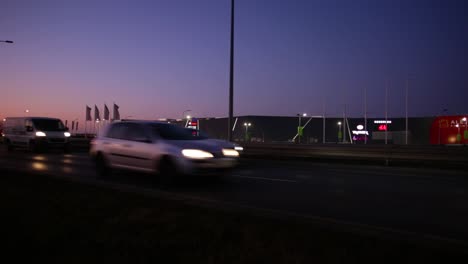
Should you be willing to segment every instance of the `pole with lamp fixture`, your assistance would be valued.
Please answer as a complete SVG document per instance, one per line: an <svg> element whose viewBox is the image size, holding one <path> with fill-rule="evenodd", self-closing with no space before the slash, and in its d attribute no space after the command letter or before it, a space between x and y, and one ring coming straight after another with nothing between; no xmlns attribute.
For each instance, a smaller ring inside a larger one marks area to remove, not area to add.
<svg viewBox="0 0 468 264"><path fill-rule="evenodd" d="M307 113L299 113L297 114L298 118L298 126L297 130L298 136L298 143L301 143L301 139L303 132L303 127L301 125L301 117L306 117L307 115Z"/></svg>
<svg viewBox="0 0 468 264"><path fill-rule="evenodd" d="M463 140L466 141L467 141L468 137L468 121L467 117L463 117L461 121L463 121L465 124L465 128L463 136Z"/></svg>
<svg viewBox="0 0 468 264"><path fill-rule="evenodd" d="M339 128L338 131L338 142L340 142L342 138L342 133L341 128L342 122L340 121L337 122Z"/></svg>
<svg viewBox="0 0 468 264"><path fill-rule="evenodd" d="M184 112L183 110L182 119L183 120L185 119L186 120L185 125L185 127L187 127L188 121L191 117L191 116L187 114L187 115L185 114L192 111L190 110L185 110Z"/></svg>
<svg viewBox="0 0 468 264"><path fill-rule="evenodd" d="M244 123L245 131L245 142L247 142L248 138L248 129L252 124L250 122L246 122Z"/></svg>

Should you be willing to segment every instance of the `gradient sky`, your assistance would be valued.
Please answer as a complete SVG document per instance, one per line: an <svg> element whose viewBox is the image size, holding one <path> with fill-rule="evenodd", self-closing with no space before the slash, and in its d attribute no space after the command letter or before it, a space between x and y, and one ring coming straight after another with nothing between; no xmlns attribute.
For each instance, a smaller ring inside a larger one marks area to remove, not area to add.
<svg viewBox="0 0 468 264"><path fill-rule="evenodd" d="M65 119L85 119L85 105L93 107L97 103L102 115L104 102L111 108L113 101L119 105L122 117L149 118L181 118L184 110L191 109L195 117L224 117L228 115L230 0L111 0L2 0L0 11L0 39L14 40L14 44L0 43L0 116L22 116L27 107L34 116L55 116ZM299 112L321 115L323 103L329 116L341 116L346 103L349 116L363 116L363 91L367 88L369 117L384 116L385 86L389 82L388 116L404 116L405 79L410 77L409 108L410 116L435 116L445 108L452 114L468 114L468 5L466 1L436 0L352 0L236 0L235 61L235 115L294 115Z"/></svg>

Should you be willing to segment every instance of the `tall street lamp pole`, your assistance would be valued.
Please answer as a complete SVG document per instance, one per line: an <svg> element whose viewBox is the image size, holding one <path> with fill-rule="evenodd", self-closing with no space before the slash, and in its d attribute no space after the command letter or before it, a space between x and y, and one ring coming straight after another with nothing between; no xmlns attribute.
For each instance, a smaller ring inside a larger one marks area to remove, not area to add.
<svg viewBox="0 0 468 264"><path fill-rule="evenodd" d="M301 127L301 116L304 117L308 116L307 115L306 113L299 113L297 114L298 118L298 143L302 142L301 141L301 132L302 134Z"/></svg>
<svg viewBox="0 0 468 264"><path fill-rule="evenodd" d="M338 131L338 142L340 142L340 141L342 137L342 135L340 138L341 128L342 122L338 121L340 122L337 123L339 128Z"/></svg>
<svg viewBox="0 0 468 264"><path fill-rule="evenodd" d="M463 117L462 120L465 124L465 129L464 133L462 137L462 139L466 140L467 138L467 137L468 121L466 117Z"/></svg>
<svg viewBox="0 0 468 264"><path fill-rule="evenodd" d="M409 83L409 79L407 79L406 82L405 100L405 144L408 145L408 97Z"/></svg>
<svg viewBox="0 0 468 264"><path fill-rule="evenodd" d="M232 130L233 108L233 81L234 75L233 77L234 71L234 0L231 0L231 26L230 47L230 75L229 96L229 108L228 129L228 140L232 142Z"/></svg>
<svg viewBox="0 0 468 264"><path fill-rule="evenodd" d="M244 123L245 129L245 140L247 143L248 135L248 127L252 126L251 125L251 123Z"/></svg>
<svg viewBox="0 0 468 264"><path fill-rule="evenodd" d="M192 111L190 110L185 110L184 112L183 110L182 119L182 120L186 119L186 122L185 127L187 127L188 119L189 121L190 117L189 115L186 115L186 113Z"/></svg>

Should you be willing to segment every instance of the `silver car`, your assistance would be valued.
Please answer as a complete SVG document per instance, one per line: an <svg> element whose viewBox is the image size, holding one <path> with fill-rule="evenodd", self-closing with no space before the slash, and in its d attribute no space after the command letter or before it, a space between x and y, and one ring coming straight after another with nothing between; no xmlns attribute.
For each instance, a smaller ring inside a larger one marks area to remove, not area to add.
<svg viewBox="0 0 468 264"><path fill-rule="evenodd" d="M91 142L90 154L96 163L97 172L101 176L109 175L112 169L126 169L145 172L158 173L166 183L170 183L176 175L213 173L221 175L235 167L239 158L240 147L229 142L221 140L211 139L203 135L198 131L163 122L143 121L123 121L109 124L96 139Z"/></svg>

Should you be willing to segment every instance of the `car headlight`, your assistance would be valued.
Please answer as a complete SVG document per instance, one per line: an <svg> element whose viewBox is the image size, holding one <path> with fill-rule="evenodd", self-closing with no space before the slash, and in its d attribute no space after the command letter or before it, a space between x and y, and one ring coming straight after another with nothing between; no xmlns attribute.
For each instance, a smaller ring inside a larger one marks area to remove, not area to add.
<svg viewBox="0 0 468 264"><path fill-rule="evenodd" d="M34 134L38 137L45 137L46 135L44 132L38 131Z"/></svg>
<svg viewBox="0 0 468 264"><path fill-rule="evenodd" d="M70 137L72 135L68 132L64 132L64 136L66 137Z"/></svg>
<svg viewBox="0 0 468 264"><path fill-rule="evenodd" d="M233 148L237 151L243 151L243 147L239 146L236 146Z"/></svg>
<svg viewBox="0 0 468 264"><path fill-rule="evenodd" d="M222 151L224 156L233 157L237 157L239 156L239 152L237 150L231 149L223 149Z"/></svg>
<svg viewBox="0 0 468 264"><path fill-rule="evenodd" d="M215 157L210 153L205 151L194 149L184 149L183 151L182 149L182 153L185 157L193 159L206 159Z"/></svg>

